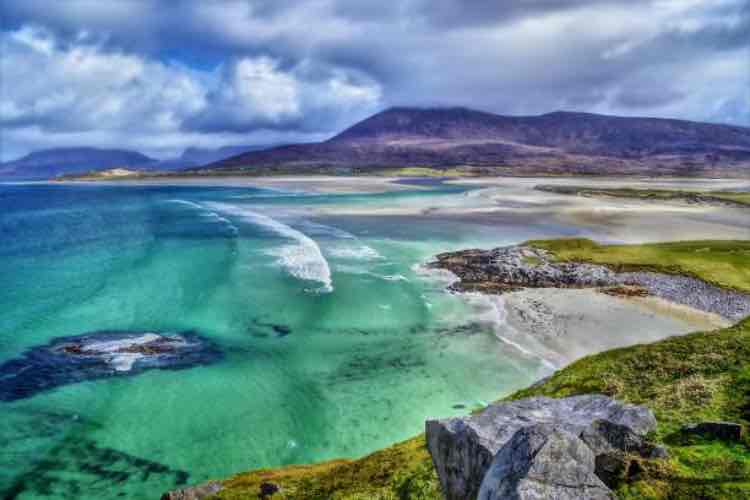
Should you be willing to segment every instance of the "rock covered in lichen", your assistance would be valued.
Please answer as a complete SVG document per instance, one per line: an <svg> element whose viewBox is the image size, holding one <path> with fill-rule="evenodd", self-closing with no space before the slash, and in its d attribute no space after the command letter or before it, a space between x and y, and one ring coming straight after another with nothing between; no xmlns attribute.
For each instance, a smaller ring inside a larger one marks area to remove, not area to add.
<svg viewBox="0 0 750 500"><path fill-rule="evenodd" d="M537 424L519 429L508 442L497 453L481 484L478 500L503 500L507 499L530 500L614 500L614 495L595 473L596 458L591 449L579 438L560 426L545 424Z"/></svg>
<svg viewBox="0 0 750 500"><path fill-rule="evenodd" d="M605 421L628 428L630 432L642 436L656 428L656 419L648 408L622 403L602 395L582 395L559 399L539 397L493 404L477 415L439 420L431 420L426 423L427 443L444 492L448 500L455 500L476 497L481 483L499 451L521 430L531 426L544 425L556 432L565 432L573 436L590 449L580 437L594 422Z"/></svg>

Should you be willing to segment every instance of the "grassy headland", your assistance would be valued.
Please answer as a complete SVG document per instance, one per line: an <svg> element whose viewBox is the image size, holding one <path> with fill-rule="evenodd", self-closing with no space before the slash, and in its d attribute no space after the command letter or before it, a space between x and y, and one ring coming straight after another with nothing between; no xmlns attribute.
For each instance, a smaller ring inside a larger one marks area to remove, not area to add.
<svg viewBox="0 0 750 500"><path fill-rule="evenodd" d="M571 239L545 240L530 241L531 245L551 251L558 260L601 264L623 271L649 270L671 274L689 275L720 286L750 293L750 241L709 240L630 245L601 245L587 239Z"/></svg>
<svg viewBox="0 0 750 500"><path fill-rule="evenodd" d="M557 372L544 382L510 395L507 400L539 395L558 397L590 393L603 393L628 402L647 405L655 412L659 423L655 438L667 445L670 456L669 460L643 462L641 472L616 491L623 498L750 498L750 439L737 443L700 439L686 440L678 430L686 423L708 420L727 420L750 425L750 318L729 328L670 338L656 343L617 349L586 357ZM263 482L274 483L282 488L273 498L316 499L440 499L439 485L422 435L357 460L341 460L306 466L296 466L238 474L226 481L218 499L257 498ZM750 292L750 241L706 241L635 245L599 245L589 240L566 239L529 242L553 252L558 259L601 263L616 267L646 269L689 274L725 287Z"/></svg>
<svg viewBox="0 0 750 500"><path fill-rule="evenodd" d="M621 188L602 188L596 187L574 186L540 185L535 188L540 191L589 197L608 197L643 200L648 201L682 201L690 203L720 204L744 207L750 207L750 192L727 191L691 190Z"/></svg>

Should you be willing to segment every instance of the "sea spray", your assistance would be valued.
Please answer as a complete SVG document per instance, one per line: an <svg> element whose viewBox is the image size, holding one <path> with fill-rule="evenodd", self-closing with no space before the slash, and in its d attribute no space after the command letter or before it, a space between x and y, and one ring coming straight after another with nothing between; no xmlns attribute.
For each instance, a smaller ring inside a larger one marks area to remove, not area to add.
<svg viewBox="0 0 750 500"><path fill-rule="evenodd" d="M290 226L268 216L239 206L222 203L207 203L210 207L222 212L238 216L245 220L269 230L283 237L294 241L294 244L286 245L279 249L277 254L279 264L291 275L301 280L318 282L323 285L317 292L328 293L333 292L333 287L330 267L319 246L314 240L302 232Z"/></svg>

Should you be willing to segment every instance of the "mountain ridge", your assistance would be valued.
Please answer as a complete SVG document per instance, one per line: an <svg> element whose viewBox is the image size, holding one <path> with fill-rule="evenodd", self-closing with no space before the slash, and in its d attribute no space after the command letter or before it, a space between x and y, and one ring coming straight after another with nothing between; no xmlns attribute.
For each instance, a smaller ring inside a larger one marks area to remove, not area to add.
<svg viewBox="0 0 750 500"><path fill-rule="evenodd" d="M18 159L0 164L0 177L12 178L22 180L36 180L53 178L65 175L82 174L90 171L121 167L132 167L147 168L157 164L158 160L133 150L89 147L66 147L62 148L51 148L34 151Z"/></svg>
<svg viewBox="0 0 750 500"><path fill-rule="evenodd" d="M651 117L627 117L570 111L557 111L531 116L508 116L462 107L424 108L399 106L386 109L363 120L322 142L290 145L242 154L210 164L198 170L205 172L229 170L242 172L260 169L267 173L293 173L311 171L349 171L353 173L413 166L437 168L464 166L480 173L519 173L654 174L695 175L732 172L750 173L750 127Z"/></svg>

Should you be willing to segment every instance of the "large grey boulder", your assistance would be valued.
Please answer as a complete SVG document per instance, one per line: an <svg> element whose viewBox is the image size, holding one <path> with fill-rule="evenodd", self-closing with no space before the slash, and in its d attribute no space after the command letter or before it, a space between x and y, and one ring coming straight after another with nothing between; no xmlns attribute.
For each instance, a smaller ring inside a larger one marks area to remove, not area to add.
<svg viewBox="0 0 750 500"><path fill-rule="evenodd" d="M495 457L481 485L478 500L611 500L615 497L608 488L595 474L595 457L593 452L582 440L559 426L544 424L539 424L520 429L513 436L500 450Z"/></svg>
<svg viewBox="0 0 750 500"><path fill-rule="evenodd" d="M427 444L447 500L461 500L477 497L479 487L495 456L520 429L540 424L548 424L577 437L595 421L604 420L627 427L637 435L644 435L656 428L656 419L648 408L626 404L602 395L583 395L559 399L537 397L514 401L493 404L479 414L465 417L426 421Z"/></svg>

